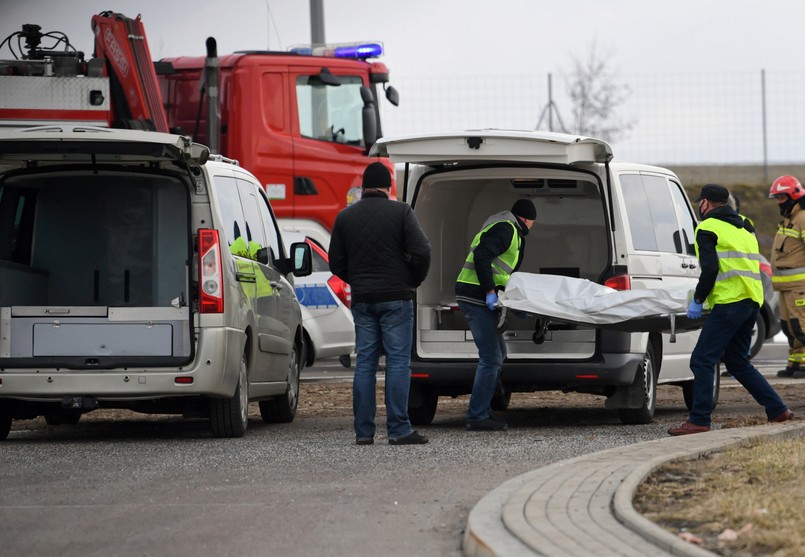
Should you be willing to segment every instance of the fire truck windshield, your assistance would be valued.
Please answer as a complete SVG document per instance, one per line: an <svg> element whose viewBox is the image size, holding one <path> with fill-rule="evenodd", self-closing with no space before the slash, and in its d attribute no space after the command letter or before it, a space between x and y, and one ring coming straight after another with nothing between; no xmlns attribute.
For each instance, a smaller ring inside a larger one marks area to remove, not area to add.
<svg viewBox="0 0 805 557"><path fill-rule="evenodd" d="M299 76L296 84L298 115L301 135L313 139L364 147L362 115L363 102L360 89L363 84L360 76L338 76L341 85L337 87L323 85L317 76Z"/></svg>

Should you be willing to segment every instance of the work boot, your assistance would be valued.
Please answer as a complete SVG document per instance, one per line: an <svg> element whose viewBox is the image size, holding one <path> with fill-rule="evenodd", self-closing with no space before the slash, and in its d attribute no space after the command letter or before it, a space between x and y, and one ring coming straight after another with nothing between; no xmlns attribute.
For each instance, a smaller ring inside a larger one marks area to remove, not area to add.
<svg viewBox="0 0 805 557"><path fill-rule="evenodd" d="M788 362L785 369L777 371L777 377L787 378L794 377L794 373L800 372L801 374L799 362ZM805 374L803 374L801 378L805 377Z"/></svg>

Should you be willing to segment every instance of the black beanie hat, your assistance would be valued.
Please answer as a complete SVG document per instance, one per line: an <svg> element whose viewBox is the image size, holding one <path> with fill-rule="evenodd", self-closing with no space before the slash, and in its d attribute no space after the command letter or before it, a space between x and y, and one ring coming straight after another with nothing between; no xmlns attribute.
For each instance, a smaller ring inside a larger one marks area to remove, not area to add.
<svg viewBox="0 0 805 557"><path fill-rule="evenodd" d="M362 183L362 188L391 188L391 176L387 167L380 162L373 162L367 166L363 174Z"/></svg>
<svg viewBox="0 0 805 557"><path fill-rule="evenodd" d="M536 220L536 209L532 201L528 199L518 199L512 207L511 212L513 214L528 220Z"/></svg>

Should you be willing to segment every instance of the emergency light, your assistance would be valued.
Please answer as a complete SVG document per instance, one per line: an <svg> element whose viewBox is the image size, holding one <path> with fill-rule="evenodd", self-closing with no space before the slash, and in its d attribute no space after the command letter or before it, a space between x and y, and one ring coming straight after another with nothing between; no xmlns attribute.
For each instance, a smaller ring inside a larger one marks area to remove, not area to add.
<svg viewBox="0 0 805 557"><path fill-rule="evenodd" d="M370 43L338 43L319 45L298 45L289 48L289 52L302 55L364 60L368 58L379 57L383 52L383 47L381 42L372 42Z"/></svg>

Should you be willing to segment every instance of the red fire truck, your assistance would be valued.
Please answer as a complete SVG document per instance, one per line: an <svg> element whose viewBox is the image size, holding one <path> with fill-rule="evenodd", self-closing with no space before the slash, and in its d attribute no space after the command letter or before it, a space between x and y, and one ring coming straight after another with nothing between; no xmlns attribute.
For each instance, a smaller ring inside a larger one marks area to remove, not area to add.
<svg viewBox="0 0 805 557"><path fill-rule="evenodd" d="M247 51L217 56L214 39L208 39L206 56L169 58L153 63L140 16L133 20L119 13L104 12L92 18L96 55L88 61L70 46L69 39L60 33L43 33L38 26L28 24L0 44L13 52L13 60L0 60L0 126L26 126L58 123L132 128L184 134L239 163L258 177L268 192L277 216L311 237L328 233L339 210L358 197L362 170L368 165L368 150L382 133L378 101L382 89L388 102L398 105L398 93L388 84L389 72L384 64L373 59L383 54L380 43L296 47L287 52Z"/></svg>

